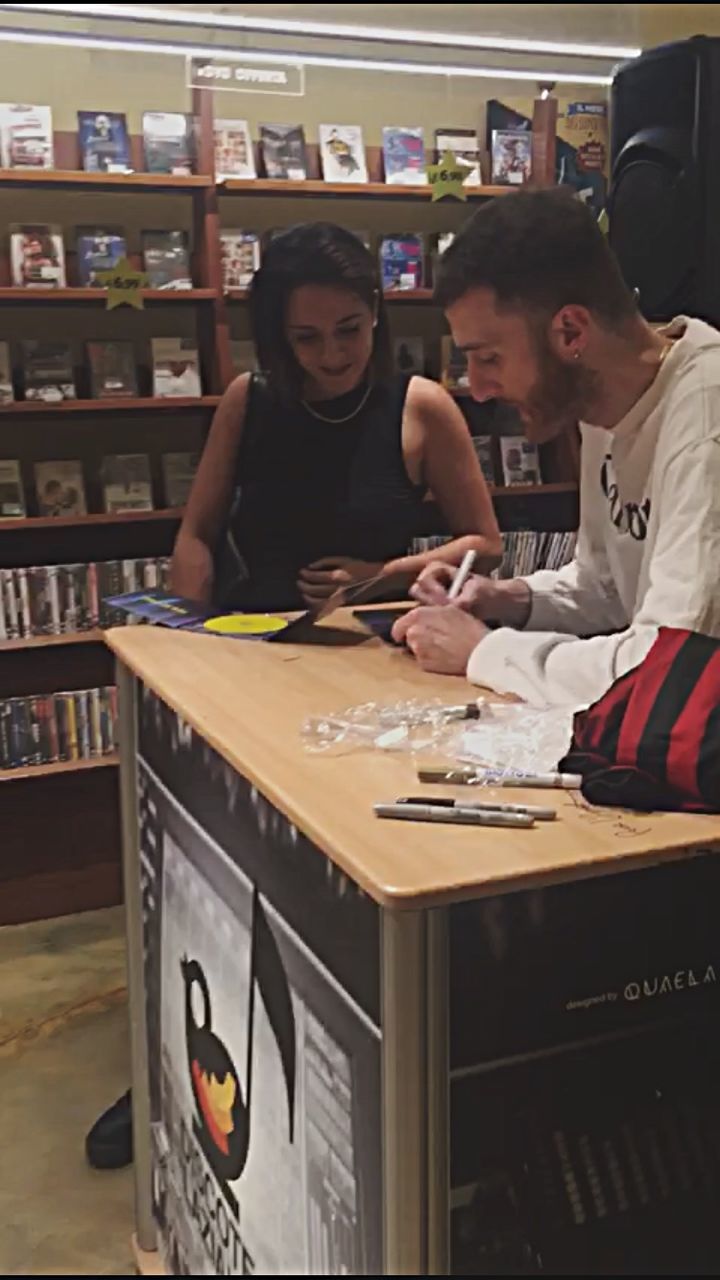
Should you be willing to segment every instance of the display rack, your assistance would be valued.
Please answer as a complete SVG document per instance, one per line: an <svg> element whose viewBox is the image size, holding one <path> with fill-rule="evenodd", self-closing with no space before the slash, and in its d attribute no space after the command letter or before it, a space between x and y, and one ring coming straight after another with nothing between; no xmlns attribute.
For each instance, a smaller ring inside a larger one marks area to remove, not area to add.
<svg viewBox="0 0 720 1280"><path fill-rule="evenodd" d="M233 376L230 335L247 325L244 290L223 291L220 226L267 224L280 215L285 224L316 216L333 217L351 228L375 210L394 210L391 223L385 211L383 230L391 233L405 207L409 224L455 229L466 215L466 207L456 202L431 203L430 187L391 186L381 182L381 149L368 147L368 184L336 184L320 181L318 147L308 146L310 176L305 181L249 180L214 181L213 93L195 90L192 104L197 123L197 173L189 177L143 173L141 138L131 138L134 174L93 174L78 170L77 138L71 133L55 133L55 171L0 170L0 189L16 203L22 194L22 215L27 221L39 216L34 203L52 194L54 220L63 221L63 202L83 196L82 221L91 221L93 200L102 199L106 222L109 200L131 195L148 203L148 225L168 225L164 201L190 200L194 288L182 291L143 290L148 325L155 333L172 330L172 316L193 317L205 394L198 398L158 399L146 395L120 400L81 399L54 404L19 401L0 407L1 457L19 459L26 479L36 459L56 457L98 458L99 454L141 451L151 454L156 493L161 451L201 449L213 410ZM0 862L3 889L0 924L110 904L120 897L119 820L115 756L0 772L3 799L13 829ZM30 510L26 519L0 520L0 568L167 555L171 551L182 511L163 508L133 513L46 518ZM0 642L0 698L112 683L113 663L99 630ZM577 521L577 451L547 446L549 484L492 490L502 527L565 528ZM0 322L16 315L27 331L28 317L39 317L31 336L54 337L53 325L82 325L83 314L95 317L105 301L104 290L74 287L43 290L13 288L0 263ZM393 325L406 315L434 328L439 341L441 319L428 288L387 294ZM112 313L113 334L132 334L139 312L123 307ZM469 205L513 193L508 187L485 186L468 190ZM457 392L458 403L467 403L469 393ZM292 214L295 201L301 201L302 213Z"/></svg>

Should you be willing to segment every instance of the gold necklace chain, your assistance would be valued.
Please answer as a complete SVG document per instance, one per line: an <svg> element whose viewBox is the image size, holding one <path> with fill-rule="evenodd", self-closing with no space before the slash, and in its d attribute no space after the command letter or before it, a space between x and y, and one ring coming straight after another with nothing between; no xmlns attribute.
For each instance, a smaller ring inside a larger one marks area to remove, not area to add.
<svg viewBox="0 0 720 1280"><path fill-rule="evenodd" d="M301 403L305 410L317 419L328 424L338 425L343 424L353 419L363 408L367 402L373 388L372 382L368 387L357 407L349 414L345 417L337 418L328 417L316 411L305 399L301 399Z"/></svg>

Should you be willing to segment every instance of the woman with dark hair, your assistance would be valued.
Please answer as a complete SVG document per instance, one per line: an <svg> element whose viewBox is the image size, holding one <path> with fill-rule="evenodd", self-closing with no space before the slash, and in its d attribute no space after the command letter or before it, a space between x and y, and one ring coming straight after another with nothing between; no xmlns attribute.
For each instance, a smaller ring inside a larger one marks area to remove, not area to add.
<svg viewBox="0 0 720 1280"><path fill-rule="evenodd" d="M172 577L175 591L201 602L242 609L290 608L318 604L338 589L378 577L377 597L405 589L434 557L459 562L466 550L476 549L480 567L491 568L500 558L501 544L492 504L463 417L448 393L428 379L391 373L387 321L377 270L371 254L353 233L333 224L315 223L295 227L272 239L250 289L250 314L260 374L243 374L229 386L216 413L175 546ZM427 531L425 496L431 491L455 540L438 552L408 555L412 538Z"/></svg>

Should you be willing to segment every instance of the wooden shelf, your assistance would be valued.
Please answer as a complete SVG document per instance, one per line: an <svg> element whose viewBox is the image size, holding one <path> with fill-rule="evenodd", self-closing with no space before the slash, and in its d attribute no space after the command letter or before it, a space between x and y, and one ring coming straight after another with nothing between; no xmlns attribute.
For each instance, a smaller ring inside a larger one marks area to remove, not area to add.
<svg viewBox="0 0 720 1280"><path fill-rule="evenodd" d="M208 175L181 175L155 174L140 172L126 174L92 173L76 170L40 170L0 169L0 185L27 187L66 187L79 188L140 190L159 191L166 190L179 191L213 187L213 179Z"/></svg>
<svg viewBox="0 0 720 1280"><path fill-rule="evenodd" d="M366 198L430 200L432 192L431 185L394 185L381 182L355 183L333 183L320 180L258 179L230 179L219 185L219 193L265 196L327 196L335 198ZM508 186L483 186L466 189L468 201L475 201L510 194L515 188ZM446 204L460 205L465 202L446 200Z"/></svg>
<svg viewBox="0 0 720 1280"><path fill-rule="evenodd" d="M70 415L92 413L141 413L214 408L219 404L221 396L204 396L199 398L179 397L153 397L76 400L66 400L58 402L28 401L14 401L0 406L0 417L29 416L51 414Z"/></svg>
<svg viewBox="0 0 720 1280"><path fill-rule="evenodd" d="M44 635L13 639L0 642L0 653L4 652L93 643L104 643L104 631L99 628L95 628L83 631L76 631L59 634Z"/></svg>
<svg viewBox="0 0 720 1280"><path fill-rule="evenodd" d="M567 493L576 493L579 485L574 481L544 483L533 485L489 486L489 490L492 496L501 497L521 497Z"/></svg>
<svg viewBox="0 0 720 1280"><path fill-rule="evenodd" d="M387 304L401 303L406 304L424 304L433 302L433 290L429 288L421 288L417 289L406 289L388 290L384 292L384 299ZM228 300L234 302L246 302L248 297L248 291L243 289L228 289L225 294Z"/></svg>
<svg viewBox="0 0 720 1280"><path fill-rule="evenodd" d="M33 765L10 769L0 770L0 783L29 780L56 775L82 772L98 768L115 767L119 764L119 757L115 752L104 756L45 764Z"/></svg>
<svg viewBox="0 0 720 1280"><path fill-rule="evenodd" d="M161 509L146 511L107 513L96 513L84 515L55 517L7 518L0 520L0 532L71 527L80 527L96 525L109 525L142 522L146 523L181 519L183 512L182 508Z"/></svg>
<svg viewBox="0 0 720 1280"><path fill-rule="evenodd" d="M1 287L0 292L0 305L12 302L46 304L88 303L105 305L107 297L107 289L74 287L58 288ZM145 302L166 304L208 302L215 300L217 295L214 289L194 288L181 290L142 289L142 296Z"/></svg>

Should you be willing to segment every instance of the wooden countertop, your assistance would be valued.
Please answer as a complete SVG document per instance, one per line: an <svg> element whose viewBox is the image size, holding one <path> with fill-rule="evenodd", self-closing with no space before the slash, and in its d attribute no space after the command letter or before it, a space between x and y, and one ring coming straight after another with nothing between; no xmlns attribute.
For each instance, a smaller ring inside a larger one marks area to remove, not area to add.
<svg viewBox="0 0 720 1280"><path fill-rule="evenodd" d="M189 723L377 902L397 908L437 905L490 894L640 867L720 842L720 816L634 813L589 808L577 793L487 789L487 796L554 804L559 818L529 830L461 828L375 819L371 805L405 794L438 790L417 784L414 763L409 756L356 750L343 755L310 755L301 744L300 729L305 716L336 711L363 702L436 697L455 704L477 694L462 679L424 674L407 655L370 638L362 647L342 648L264 644L178 633L154 627L127 627L108 631L107 642L121 660ZM447 794L463 794L462 788L444 789Z"/></svg>

